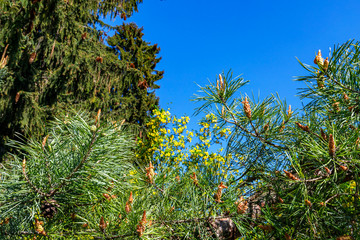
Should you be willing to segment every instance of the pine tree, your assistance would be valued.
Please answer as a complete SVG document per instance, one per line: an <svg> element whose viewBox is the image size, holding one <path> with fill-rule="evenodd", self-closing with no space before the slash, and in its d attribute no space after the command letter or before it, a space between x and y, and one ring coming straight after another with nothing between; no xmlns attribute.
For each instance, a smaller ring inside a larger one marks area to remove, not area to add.
<svg viewBox="0 0 360 240"><path fill-rule="evenodd" d="M12 147L18 150L18 154L12 155L11 160L1 165L0 185L2 189L0 193L0 235L2 239L23 238L20 236L29 236L37 238L46 237L53 239L71 239L75 236L105 236L105 230L115 229L119 211L119 201L124 192L130 192L134 187L133 182L135 178L127 173L134 170L133 164L134 160L133 150L134 142L131 136L121 124L115 125L101 119L99 112L95 120L88 120L84 114L77 114L73 116L62 116L51 124L50 130L40 143L32 139L26 144L16 141L8 142Z"/></svg>
<svg viewBox="0 0 360 240"><path fill-rule="evenodd" d="M146 116L157 103L153 94L149 97L143 97L139 102L139 89L134 89L133 82L137 82L142 76L139 70L128 67L127 62L119 59L112 48L104 43L107 36L107 31L115 28L104 23L101 19L106 16L112 19L120 15L124 19L131 16L133 11L137 11L138 5L142 0L101 1L95 0L81 2L70 0L54 0L34 1L2 1L0 13L0 52L4 52L6 46L8 76L2 79L0 94L0 121L1 149L8 137L13 138L16 131L26 136L33 135L40 139L45 131L45 121L51 119L64 109L85 109L95 115L98 109L102 109L103 115L114 121L124 120L141 128Z"/></svg>
<svg viewBox="0 0 360 240"><path fill-rule="evenodd" d="M236 187L241 188L247 185L253 186L253 190L247 193L249 209L258 210L258 214L248 215L250 225L240 224L246 236L259 238L274 239L359 239L359 163L359 104L360 84L358 67L360 46L359 42L350 41L336 47L324 60L319 50L312 65L301 64L308 72L308 76L298 77L298 81L305 81L308 86L300 90L301 97L310 100L301 113L297 114L284 102L272 96L262 101L252 101L245 95L239 99L233 96L245 82L240 79L230 79L220 75L216 83L202 87L203 95L195 99L205 104L199 109L214 112L224 125L232 126L232 133L227 150L247 157L246 162L232 166L240 170L239 183Z"/></svg>

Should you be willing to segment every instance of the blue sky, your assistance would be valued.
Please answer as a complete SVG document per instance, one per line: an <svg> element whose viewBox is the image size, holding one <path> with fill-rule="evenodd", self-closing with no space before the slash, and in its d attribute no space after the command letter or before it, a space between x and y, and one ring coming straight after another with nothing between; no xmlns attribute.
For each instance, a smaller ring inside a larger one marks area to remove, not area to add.
<svg viewBox="0 0 360 240"><path fill-rule="evenodd" d="M250 84L244 89L244 93L266 96L276 92L290 104L296 107L302 106L300 100L295 96L299 87L304 87L302 83L293 81L294 77L305 73L297 61L296 57L305 63L311 64L318 49L322 50L323 56L327 56L329 52L329 47L333 48L334 44L342 43L350 39L360 39L360 1L315 1L252 1L230 0L219 1L209 0L145 0L139 7L139 12L128 18L127 23L132 22L144 27L144 39L152 44L157 43L161 48L160 56L163 58L157 66L157 70L165 70L164 78L157 83L162 87L156 92L160 99L161 108L171 108L171 112L178 116L185 115L192 115L196 106L190 99L198 89L196 84L205 85L209 79L213 81L219 73L232 69L235 75L242 75L246 80L250 80ZM118 19L113 23L121 24L122 20Z"/></svg>

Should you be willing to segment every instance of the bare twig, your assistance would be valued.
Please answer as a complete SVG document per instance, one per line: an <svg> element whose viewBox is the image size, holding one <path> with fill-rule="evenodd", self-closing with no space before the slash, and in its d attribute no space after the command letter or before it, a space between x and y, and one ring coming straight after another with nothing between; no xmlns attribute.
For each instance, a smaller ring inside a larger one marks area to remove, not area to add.
<svg viewBox="0 0 360 240"><path fill-rule="evenodd" d="M301 180L304 182L312 182L327 178L328 176L329 175L325 176L322 176L317 178L309 179Z"/></svg>
<svg viewBox="0 0 360 240"><path fill-rule="evenodd" d="M122 238L127 237L134 236L134 234L125 234L121 235L116 235L112 236L100 237L98 236L92 238L96 239L124 239Z"/></svg>
<svg viewBox="0 0 360 240"><path fill-rule="evenodd" d="M324 202L325 204L325 206L328 202L337 197L341 195L340 194L336 194L334 195L328 199Z"/></svg>
<svg viewBox="0 0 360 240"><path fill-rule="evenodd" d="M195 222L208 221L212 220L217 219L227 218L235 216L235 214L231 214L233 215L223 215L215 217L209 217L195 218L187 219L175 220L171 220L163 221L165 220L159 221L154 221L155 224L156 222L164 224L165 223L179 224L182 223Z"/></svg>

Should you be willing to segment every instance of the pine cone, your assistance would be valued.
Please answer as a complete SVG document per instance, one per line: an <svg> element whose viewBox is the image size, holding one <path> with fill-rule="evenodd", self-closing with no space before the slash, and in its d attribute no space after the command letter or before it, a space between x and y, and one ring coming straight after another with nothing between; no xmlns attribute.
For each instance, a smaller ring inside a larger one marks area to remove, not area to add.
<svg viewBox="0 0 360 240"><path fill-rule="evenodd" d="M44 201L43 200L43 204L41 206L41 211L42 215L46 218L53 218L57 212L57 210L60 206L55 200L51 199L50 200Z"/></svg>

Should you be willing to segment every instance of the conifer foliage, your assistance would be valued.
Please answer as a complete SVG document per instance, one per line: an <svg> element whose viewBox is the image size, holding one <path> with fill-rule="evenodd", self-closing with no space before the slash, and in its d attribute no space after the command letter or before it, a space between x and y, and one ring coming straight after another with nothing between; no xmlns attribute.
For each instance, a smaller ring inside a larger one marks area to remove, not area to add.
<svg viewBox="0 0 360 240"><path fill-rule="evenodd" d="M65 238L70 239L75 236L68 230L75 231L80 235L103 235L105 228L110 229L116 225L109 226L109 221L115 221L119 213L119 208L118 197L135 188L129 180L135 178L127 173L133 169L134 156L132 150L134 143L128 133L123 130L123 125L114 125L104 122L100 122L100 112L96 117L95 121L87 119L83 114L70 117L62 117L51 124L50 130L41 142L30 141L27 145L13 140L10 145L23 154L13 155L13 160L1 165L0 198L0 233L1 239L9 239L20 238L20 235L27 236L49 237L53 239ZM92 229L96 232L90 233L88 229Z"/></svg>
<svg viewBox="0 0 360 240"><path fill-rule="evenodd" d="M123 127L104 120L100 121L100 111L93 121L78 116L62 118L54 123L51 131L40 141L32 140L25 144L13 140L10 144L20 150L18 154L13 154L13 160L0 164L0 237L10 239L25 235L39 239L51 238L140 239L248 239L359 239L359 114L357 110L359 95L358 67L360 42L348 42L338 46L329 54L328 63L318 53L315 65L303 65L310 74L297 79L308 83L308 87L300 91L303 96L311 99L303 115L273 96L260 101L255 101L247 96L235 96L247 82L242 79L223 74L219 76L216 82L201 88L201 93L196 99L203 103L199 111L210 111L197 134L198 140L188 147L193 133L185 131L188 118L173 119L167 111L153 111L158 115L148 122L149 138L137 140L137 148ZM224 157L221 152L209 153L211 144L219 143L223 137L228 140ZM147 166L133 164L135 158L148 161Z"/></svg>
<svg viewBox="0 0 360 240"><path fill-rule="evenodd" d="M105 42L107 35L107 31L115 28L104 23L101 19L105 17L112 19L120 15L123 19L131 16L137 9L142 0L129 0L107 1L92 0L88 1L60 0L41 0L23 1L0 1L0 51L3 55L1 66L8 70L1 70L0 91L0 133L1 139L0 150L4 151L4 138L13 137L16 131L25 135L43 136L45 129L45 121L53 118L64 108L84 109L95 114L98 109L103 109L103 115L113 120L120 120L125 119L130 123L141 126L149 113L157 104L154 94L149 97L146 89L137 86L138 82L142 80L144 74L139 70L129 67L127 60L121 60ZM161 78L147 79L150 90L154 86L152 82ZM155 54L159 52L155 46Z"/></svg>
<svg viewBox="0 0 360 240"><path fill-rule="evenodd" d="M242 85L240 80L226 80L221 84L211 84L200 89L202 93L196 100L203 102L202 110L215 112L224 125L232 126L232 134L228 146L228 151L236 152L248 157L247 163L238 166L242 173L238 187L250 184L254 189L248 193L248 204L258 209L260 214L253 215L246 232L244 236L266 239L359 239L359 169L359 116L360 83L358 66L360 42L350 41L335 47L324 60L319 50L312 65L300 64L308 71L308 75L296 79L307 83L307 87L300 90L300 97L310 100L301 113L296 115L291 107L272 96L262 101L248 101L247 96L235 97L235 93L239 91Z"/></svg>
<svg viewBox="0 0 360 240"><path fill-rule="evenodd" d="M127 118L131 122L138 120L142 120L141 125L143 125L144 114L146 115L148 109L154 109L154 106L158 105L158 100L153 92L148 93L148 89L156 89L160 87L155 82L163 78L164 71L159 71L155 69L161 58L157 58L157 54L161 51L157 44L152 45L142 39L143 35L143 28L139 28L135 23L125 24L117 27L115 35L107 39L107 42L113 49L122 61L125 62L128 69L136 70L138 74L132 80L130 87L123 92L123 97L125 101L121 104L128 105L126 114L131 117Z"/></svg>

